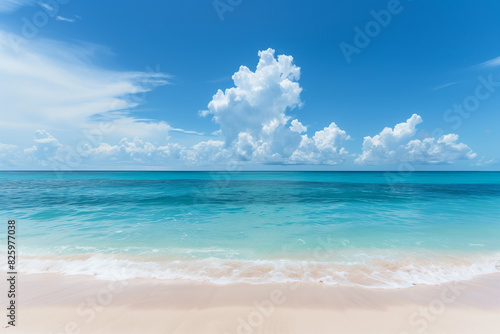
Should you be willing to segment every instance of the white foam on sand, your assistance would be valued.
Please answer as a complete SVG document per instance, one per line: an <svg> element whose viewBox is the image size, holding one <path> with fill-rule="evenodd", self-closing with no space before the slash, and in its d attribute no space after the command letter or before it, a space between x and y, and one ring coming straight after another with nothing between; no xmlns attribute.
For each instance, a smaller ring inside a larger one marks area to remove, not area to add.
<svg viewBox="0 0 500 334"><path fill-rule="evenodd" d="M57 273L67 275L89 275L101 280L118 280L140 278L151 278L165 280L183 280L206 281L218 284L227 284L244 282L257 284L268 283L307 282L320 282L331 285L358 286L373 288L404 288L422 284L441 284L445 282L467 280L479 275L500 272L500 253L467 257L405 258L391 259L384 256L363 256L354 261L316 261L285 259L263 259L259 260L225 259L211 257L194 259L179 259L155 257L131 257L122 255L100 254L93 254L62 256L24 256L18 264L18 272L25 274ZM6 263L0 263L1 267L5 267Z"/></svg>

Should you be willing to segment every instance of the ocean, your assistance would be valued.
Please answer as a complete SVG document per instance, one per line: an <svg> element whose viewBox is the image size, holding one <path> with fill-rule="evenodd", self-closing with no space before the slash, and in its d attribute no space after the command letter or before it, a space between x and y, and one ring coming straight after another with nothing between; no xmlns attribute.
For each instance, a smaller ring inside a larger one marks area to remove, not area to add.
<svg viewBox="0 0 500 334"><path fill-rule="evenodd" d="M7 219L17 220L18 266L19 274L58 273L68 275L93 275L96 279L113 280L137 278L208 281L217 284L287 282L320 282L333 285L353 285L374 288L404 288L419 284L438 284L450 281L469 279L477 275L500 271L500 172L417 172L400 174L396 172L76 172L1 172L0 215L5 222L0 242L6 246ZM0 261L1 268L7 267L4 256Z"/></svg>

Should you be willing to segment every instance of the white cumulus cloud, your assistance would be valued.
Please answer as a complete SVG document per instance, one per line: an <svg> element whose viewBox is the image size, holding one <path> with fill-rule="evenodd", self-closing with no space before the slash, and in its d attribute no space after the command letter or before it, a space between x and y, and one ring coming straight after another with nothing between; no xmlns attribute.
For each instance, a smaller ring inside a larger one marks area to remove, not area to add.
<svg viewBox="0 0 500 334"><path fill-rule="evenodd" d="M254 71L242 65L232 77L235 86L215 92L206 110L199 112L202 117L210 117L220 128L209 137L197 132L173 128L166 121L136 117L130 112L144 101L139 95L167 83L171 78L158 70L151 72L123 72L111 71L92 65L92 50L59 42L39 40L15 50L10 46L8 35L0 30L0 109L2 113L0 128L0 168L80 169L100 167L131 168L142 166L150 168L214 168L232 165L256 164L337 165L353 157L344 146L352 138L331 119L320 128L312 130L295 116L295 112L302 109L300 78L301 70L288 55L275 55L274 49L260 50L258 63ZM376 135L364 137L362 152L355 158L355 163L378 165L408 161L418 164L444 164L463 159L474 159L477 155L454 134L425 138L417 137L417 126L423 121L419 115L414 114L407 120L391 128L387 127ZM171 140L169 133L182 132L193 137L182 145Z"/></svg>
<svg viewBox="0 0 500 334"><path fill-rule="evenodd" d="M294 152L290 158L290 162L306 164L337 164L343 162L348 153L342 146L343 142L350 139L350 137L345 131L341 129L333 122L322 130L316 132L311 139L307 135L303 135L300 145Z"/></svg>
<svg viewBox="0 0 500 334"><path fill-rule="evenodd" d="M295 132L300 133L307 132L307 127L302 124L301 122L296 119L294 119L291 123L290 130Z"/></svg>
<svg viewBox="0 0 500 334"><path fill-rule="evenodd" d="M236 140L240 132L245 132L255 137L260 137L264 126L271 126L286 123L285 111L301 104L300 95L302 89L297 81L300 77L300 68L294 65L292 56L280 55L277 60L274 56L274 50L259 51L260 60L254 73L248 67L243 66L232 76L235 86L224 91L218 90L209 104L205 115L212 114L214 121L220 125L222 132L229 143Z"/></svg>
<svg viewBox="0 0 500 334"><path fill-rule="evenodd" d="M450 134L444 135L437 139L430 137L422 139L414 139L417 131L416 126L422 122L422 118L418 114L413 114L407 121L397 124L394 129L387 127L383 129L380 133L372 137L368 136L364 137L362 154L357 157L355 162L361 164L394 164L402 161L406 161L417 164L435 164L450 163L456 160L469 159L475 159L476 155L465 143L460 143L458 135L454 134Z"/></svg>
<svg viewBox="0 0 500 334"><path fill-rule="evenodd" d="M127 112L119 109L136 106L136 101L122 100L121 95L148 91L149 87L144 88L133 79L143 77L142 73L111 73L86 67L87 74L80 68L64 63L56 63L37 53L22 54L19 59L0 53L12 66L0 65L0 70L20 80L18 86L13 88L4 83L5 106L14 116L6 114L7 123L35 133L35 141L23 151L21 160L33 165L72 169L87 165L103 164L116 166L123 162L161 166L179 165L198 166L222 166L235 163L268 164L341 164L348 155L342 144L351 137L333 122L323 129L307 135L308 128L297 119L287 115L290 111L302 105L300 94L302 90L299 84L300 68L294 65L292 56L282 55L275 57L275 50L269 49L259 52L259 63L254 72L243 65L233 76L234 87L216 93L208 105L208 110L200 113L204 116L211 116L220 129L216 132L217 140L210 139L186 146L170 142L168 132L177 131L200 136L195 132L172 128L168 123L133 117ZM80 139L76 144L57 139L45 129L57 126L78 133ZM153 74L154 85L163 84L166 76ZM29 86L34 80L33 75L42 84ZM22 98L19 94L33 96L32 100ZM15 148L5 146L2 151L7 152ZM27 86L25 91L20 90L20 84Z"/></svg>
<svg viewBox="0 0 500 334"><path fill-rule="evenodd" d="M289 111L302 105L300 97L302 89L298 82L300 78L300 68L293 63L293 57L285 55L280 55L276 57L273 48L258 52L259 60L255 71L251 71L248 67L242 66L232 77L235 86L224 91L218 90L208 105L208 109L199 113L203 116L212 115L214 122L220 125L221 134L224 138L224 147L234 159L261 163L284 164L295 163L332 164L340 162L345 152L341 146L343 140L350 138L333 123L329 127L315 133L312 139L307 136L307 128L297 119L291 121L291 116L287 115Z"/></svg>

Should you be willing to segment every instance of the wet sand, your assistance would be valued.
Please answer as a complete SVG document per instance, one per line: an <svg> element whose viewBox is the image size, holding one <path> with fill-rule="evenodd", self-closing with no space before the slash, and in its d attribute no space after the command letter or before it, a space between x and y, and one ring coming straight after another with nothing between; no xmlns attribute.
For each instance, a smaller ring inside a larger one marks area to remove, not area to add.
<svg viewBox="0 0 500 334"><path fill-rule="evenodd" d="M18 284L17 314L16 327L6 327L6 320L2 321L0 328L2 333L169 333L308 333L395 333L399 334L428 333L500 333L500 274L483 275L469 281L453 282L440 285L422 285L404 289L375 289L326 285L321 283L247 284L216 285L211 283L184 281L169 281L142 279L119 281L101 281L89 276L66 276L55 274L21 275Z"/></svg>

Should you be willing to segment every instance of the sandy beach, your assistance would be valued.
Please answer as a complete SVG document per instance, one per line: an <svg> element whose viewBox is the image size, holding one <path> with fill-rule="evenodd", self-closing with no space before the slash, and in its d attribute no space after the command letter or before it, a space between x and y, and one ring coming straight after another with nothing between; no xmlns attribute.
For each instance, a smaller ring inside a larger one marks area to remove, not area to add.
<svg viewBox="0 0 500 334"><path fill-rule="evenodd" d="M327 1L251 0L136 1L0 0L0 310L0 334L500 334L500 1L331 0Z"/></svg>
<svg viewBox="0 0 500 334"><path fill-rule="evenodd" d="M425 285L404 289L374 289L334 286L318 283L282 284L243 284L217 285L200 282L149 280L105 281L86 276L66 276L54 274L20 276L18 287L19 294L16 327L5 327L2 323L2 332L9 333L225 333L394 333L402 334L415 333L498 333L500 326L500 274L483 275L469 281L453 282L441 285Z"/></svg>

